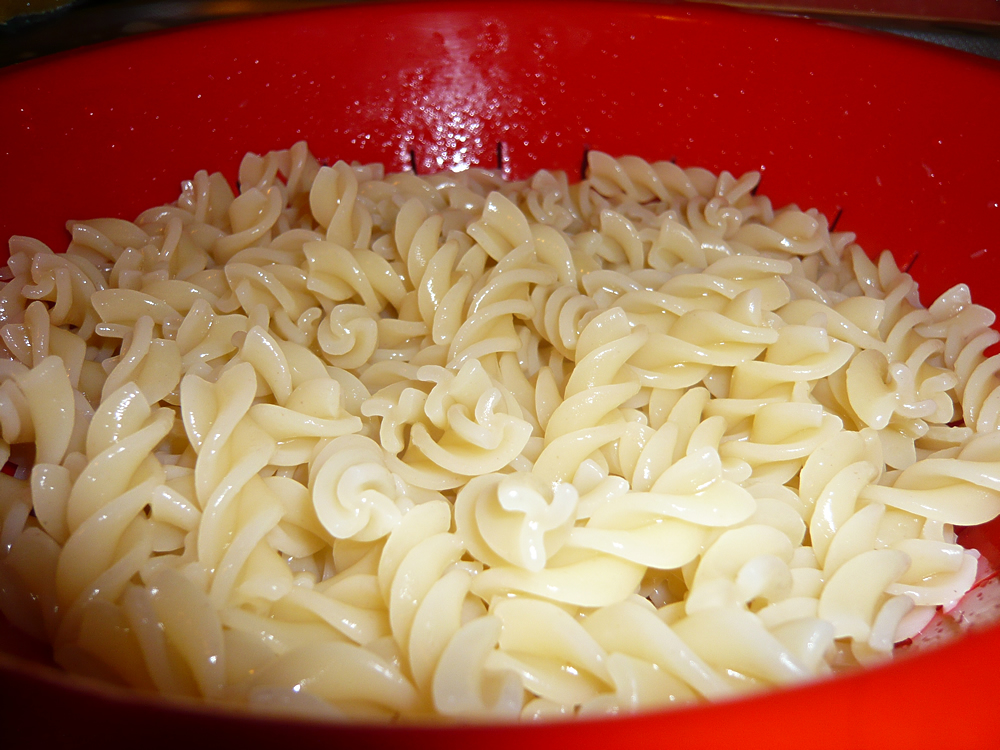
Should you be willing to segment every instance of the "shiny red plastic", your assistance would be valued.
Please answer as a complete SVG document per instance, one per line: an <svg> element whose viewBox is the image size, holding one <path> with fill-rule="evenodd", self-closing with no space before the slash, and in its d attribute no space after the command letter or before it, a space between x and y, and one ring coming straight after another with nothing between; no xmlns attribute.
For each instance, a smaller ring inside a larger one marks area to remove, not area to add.
<svg viewBox="0 0 1000 750"><path fill-rule="evenodd" d="M200 26L91 48L0 71L0 235L27 234L64 248L66 219L113 215L131 218L146 207L175 199L181 182L203 167L234 177L242 153L286 147L303 138L321 158L385 162L390 169L498 166L515 178L545 166L578 174L587 147L737 172L762 170L762 189L776 202L818 207L873 253L889 247L922 283L925 301L957 282L967 280L978 300L1000 310L997 270L1000 263L1000 65L908 41L797 20L693 6L536 2L352 6ZM269 719L153 700L80 683L0 656L0 731L8 738L40 736L163 743L234 742L423 748L630 748L746 746L761 747L996 747L1000 738L1000 629L993 627L938 650L855 675L729 703L619 719L523 727L363 728ZM1000 525L994 524L976 538L996 553Z"/></svg>

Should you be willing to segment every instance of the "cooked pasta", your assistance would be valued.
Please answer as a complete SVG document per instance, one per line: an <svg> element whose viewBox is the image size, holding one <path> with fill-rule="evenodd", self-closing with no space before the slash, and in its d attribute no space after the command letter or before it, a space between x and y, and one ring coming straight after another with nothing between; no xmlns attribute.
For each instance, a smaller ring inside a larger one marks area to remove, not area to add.
<svg viewBox="0 0 1000 750"><path fill-rule="evenodd" d="M148 691L351 721L540 719L637 711L802 682L887 658L940 610L953 608L977 580L978 554L956 544L955 527L985 523L1000 513L1000 364L985 351L999 340L992 315L956 286L925 309L912 278L885 252L874 261L814 209L776 208L754 189L760 179L590 152L588 179L571 185L563 173L541 171L525 182L506 182L490 172L385 175L379 165L321 165L302 144L243 160L237 196L220 174L197 173L174 204L150 209L134 220L72 221L66 253L14 236L0 303L0 448L11 472L0 476L0 610L10 622L46 642L64 668Z"/></svg>

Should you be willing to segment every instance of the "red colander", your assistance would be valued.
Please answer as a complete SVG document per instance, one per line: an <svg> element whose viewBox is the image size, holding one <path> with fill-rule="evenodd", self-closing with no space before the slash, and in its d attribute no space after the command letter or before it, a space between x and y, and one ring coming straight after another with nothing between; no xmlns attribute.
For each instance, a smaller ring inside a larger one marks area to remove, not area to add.
<svg viewBox="0 0 1000 750"><path fill-rule="evenodd" d="M764 173L761 189L778 205L816 206L841 229L853 230L869 253L890 249L921 283L924 302L963 280L980 303L1000 310L1000 64L910 41L805 21L691 5L537 1L354 5L199 26L83 49L0 71L0 235L27 234L63 249L66 220L106 216L132 218L145 208L176 199L180 182L202 168L234 176L243 153L285 148L303 138L320 158L384 162L390 170L414 168L421 172L481 165L521 178L544 166L579 174L586 149L677 161L679 165ZM870 671L727 703L617 718L525 726L362 727L263 717L137 695L60 674L43 664L45 652L10 634L0 662L0 745L8 747L53 740L69 744L191 745L250 742L257 746L456 748L686 748L735 746L769 748L1000 747L1000 628L993 626ZM965 537L1000 568L1000 524L994 523Z"/></svg>

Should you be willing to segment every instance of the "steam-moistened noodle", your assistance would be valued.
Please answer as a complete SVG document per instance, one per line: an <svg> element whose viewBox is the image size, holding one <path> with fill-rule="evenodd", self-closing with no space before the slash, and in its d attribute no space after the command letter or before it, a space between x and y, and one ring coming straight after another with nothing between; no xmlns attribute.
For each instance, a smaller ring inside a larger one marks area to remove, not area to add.
<svg viewBox="0 0 1000 750"><path fill-rule="evenodd" d="M198 172L174 205L149 209L133 223L111 218L69 224L73 240L63 255L25 236L11 239L8 280L0 293L0 449L18 470L0 483L0 609L14 625L49 643L64 668L151 691L356 720L431 717L510 720L632 711L794 683L883 659L975 584L978 555L957 545L953 527L984 523L1000 513L1000 406L992 315L958 286L924 309L914 282L885 252L875 262L816 211L774 207L754 190L759 178L590 153L588 180L570 186L565 174L542 171L516 184L479 170L422 177L340 162L322 167L301 142L289 150L244 158L235 198L223 176Z"/></svg>

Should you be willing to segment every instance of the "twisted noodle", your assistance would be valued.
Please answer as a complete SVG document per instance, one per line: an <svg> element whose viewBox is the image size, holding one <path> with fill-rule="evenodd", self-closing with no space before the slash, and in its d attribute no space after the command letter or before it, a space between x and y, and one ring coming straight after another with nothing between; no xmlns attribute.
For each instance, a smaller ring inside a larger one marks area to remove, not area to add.
<svg viewBox="0 0 1000 750"><path fill-rule="evenodd" d="M198 172L173 205L149 209L134 222L110 219L70 223L70 247L60 255L32 238L14 237L0 304L0 449L15 475L0 475L0 611L19 628L52 643L56 660L73 671L160 692L352 721L440 715L469 719L532 719L641 710L802 681L886 658L940 608L951 609L976 581L978 556L956 544L954 526L984 523L1000 513L1000 383L994 317L958 286L924 309L913 280L884 252L875 262L815 210L777 209L754 190L759 178L590 153L588 180L570 186L565 174L545 171L513 184L481 171L420 177L340 162L322 167L303 144L243 159L236 195L221 175Z"/></svg>

